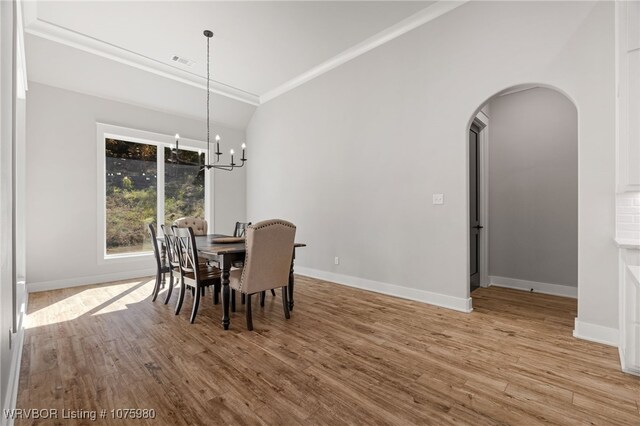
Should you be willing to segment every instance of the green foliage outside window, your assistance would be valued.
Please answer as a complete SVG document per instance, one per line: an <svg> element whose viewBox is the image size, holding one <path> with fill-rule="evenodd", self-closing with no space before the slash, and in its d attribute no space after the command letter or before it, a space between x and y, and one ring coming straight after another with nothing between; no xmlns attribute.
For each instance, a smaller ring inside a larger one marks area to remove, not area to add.
<svg viewBox="0 0 640 426"><path fill-rule="evenodd" d="M148 224L156 223L158 198L157 177L157 146L110 139L105 140L106 178L106 254L146 252L152 250L148 232ZM197 152L181 150L177 158L170 148L165 148L165 224L170 225L175 219L185 216L204 217L204 172L200 170L200 163L203 159Z"/></svg>

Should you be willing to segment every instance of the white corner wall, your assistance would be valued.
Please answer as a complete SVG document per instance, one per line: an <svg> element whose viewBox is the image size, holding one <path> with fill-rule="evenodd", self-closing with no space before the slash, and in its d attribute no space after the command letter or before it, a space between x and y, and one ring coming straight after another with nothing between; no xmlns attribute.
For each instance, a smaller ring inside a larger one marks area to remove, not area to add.
<svg viewBox="0 0 640 426"><path fill-rule="evenodd" d="M617 257L613 241L615 170L614 10L612 2L471 2L355 59L259 107L246 132L253 152L247 175L247 209L249 221L282 216L298 225L298 239L309 244L298 256L297 265L320 274L333 273L353 282L376 282L451 297L464 303L468 297L468 232L467 127L477 108L497 92L520 83L540 83L561 89L578 108L579 153L578 236L578 318L581 323L617 331ZM431 205L431 195L444 192L445 205ZM340 256L340 265L334 265L334 256Z"/></svg>
<svg viewBox="0 0 640 426"><path fill-rule="evenodd" d="M490 103L489 160L489 276L528 281L535 287L539 283L554 285L576 287L578 280L578 157L577 110L569 99L557 91L545 88L536 88L493 98Z"/></svg>
<svg viewBox="0 0 640 426"><path fill-rule="evenodd" d="M96 163L97 153L96 122L104 123L164 134L180 133L183 137L202 140L206 139L205 122L175 116L130 105L30 82L29 99L27 106L27 137L26 208L27 286L30 291L93 283L146 275L154 272L155 264L152 258L115 264L98 264L97 221L97 184ZM214 189L215 215L215 231L231 233L236 222L245 218L245 171L239 170L232 173L216 172ZM238 146L244 141L244 132L212 124L212 129L231 145Z"/></svg>

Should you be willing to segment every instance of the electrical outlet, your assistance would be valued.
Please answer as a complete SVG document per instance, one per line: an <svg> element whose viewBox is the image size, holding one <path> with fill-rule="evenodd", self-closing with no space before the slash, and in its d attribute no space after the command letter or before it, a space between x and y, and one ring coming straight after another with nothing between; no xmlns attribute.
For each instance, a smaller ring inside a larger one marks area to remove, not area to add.
<svg viewBox="0 0 640 426"><path fill-rule="evenodd" d="M444 204L444 194L433 194L432 200L434 205L440 205Z"/></svg>
<svg viewBox="0 0 640 426"><path fill-rule="evenodd" d="M339 265L339 258L337 255L334 259L334 263L335 265Z"/></svg>

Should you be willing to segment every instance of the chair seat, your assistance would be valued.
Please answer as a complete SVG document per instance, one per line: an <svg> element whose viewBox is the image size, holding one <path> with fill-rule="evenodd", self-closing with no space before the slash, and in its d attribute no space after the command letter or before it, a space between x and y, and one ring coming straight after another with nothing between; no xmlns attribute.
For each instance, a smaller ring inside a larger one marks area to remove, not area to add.
<svg viewBox="0 0 640 426"><path fill-rule="evenodd" d="M207 286L215 283L220 281L221 277L221 273L220 269L213 267L209 267L205 264L201 264L200 267L199 274L202 285ZM184 276L186 279L195 280L194 273L186 273Z"/></svg>

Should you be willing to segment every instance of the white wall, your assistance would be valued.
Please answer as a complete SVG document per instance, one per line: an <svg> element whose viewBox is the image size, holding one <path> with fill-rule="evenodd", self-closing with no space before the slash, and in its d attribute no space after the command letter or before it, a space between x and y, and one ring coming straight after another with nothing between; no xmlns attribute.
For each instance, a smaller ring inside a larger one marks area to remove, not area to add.
<svg viewBox="0 0 640 426"><path fill-rule="evenodd" d="M0 2L0 50L3 59L0 64L0 199L0 322L2 333L0 333L0 403L5 409L5 399L7 395L12 356L15 349L9 347L10 334L6 332L13 327L12 290L12 212L11 189L12 180L11 176L12 104L12 61L3 58L11 58L12 16L12 2Z"/></svg>
<svg viewBox="0 0 640 426"><path fill-rule="evenodd" d="M614 20L612 3L570 2L472 2L365 54L257 108L247 131L252 153L247 179L248 220L278 217L289 219L298 225L298 239L309 244L300 253L296 263L306 268L397 285L405 289L448 295L461 302L468 298L468 229L467 128L478 107L496 93L515 84L537 82L561 88L574 101L578 108L579 156L579 225L578 314L580 322L617 329L616 251L612 239L614 232ZM431 204L432 193L445 193L445 205L437 206ZM342 260L338 267L332 263L336 254Z"/></svg>
<svg viewBox="0 0 640 426"><path fill-rule="evenodd" d="M97 221L97 197L104 196L96 192L97 183L96 164L97 153L96 122L104 123L164 134L179 133L182 137L206 140L205 122L175 116L31 82L27 109L27 175L26 192L27 284L31 289L49 286L65 286L83 283L106 281L128 274L132 276L147 272L154 267L153 259L117 264L98 264ZM236 221L245 218L245 171L241 170L232 172L215 172L215 231L231 233ZM244 132L226 128L212 122L212 131L221 135L225 143L238 147L244 141Z"/></svg>
<svg viewBox="0 0 640 426"><path fill-rule="evenodd" d="M0 328L2 332L0 339L0 403L2 410L14 408L17 394L20 360L24 335L24 311L26 298L24 284L20 281L24 274L24 229L21 217L24 210L23 201L23 179L25 132L25 99L24 86L17 84L15 93L13 87L12 33L14 29L13 14L16 4L12 2L0 2L0 52L2 59L0 63L0 297ZM20 56L23 52L18 47L16 51L15 72L17 82L24 69ZM16 36L21 37L21 24L16 26ZM12 424L12 421L0 420L2 424ZM15 300L15 326L13 321L14 309ZM15 291L13 284L15 274L16 282ZM20 22L18 12L16 22ZM15 147L12 139L15 138ZM13 197L15 193L15 204Z"/></svg>
<svg viewBox="0 0 640 426"><path fill-rule="evenodd" d="M578 155L577 110L571 101L559 92L544 88L536 88L494 98L490 101L489 169L489 275L544 283L577 286L578 278Z"/></svg>

